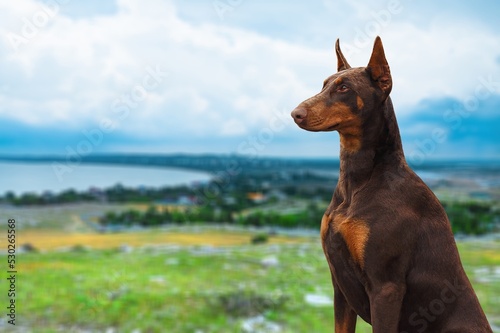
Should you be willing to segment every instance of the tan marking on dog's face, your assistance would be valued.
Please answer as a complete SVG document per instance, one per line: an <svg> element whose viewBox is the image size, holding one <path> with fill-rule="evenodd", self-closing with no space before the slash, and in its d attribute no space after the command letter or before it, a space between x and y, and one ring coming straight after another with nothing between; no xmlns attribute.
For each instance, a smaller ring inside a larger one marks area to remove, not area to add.
<svg viewBox="0 0 500 333"><path fill-rule="evenodd" d="M369 236L369 228L366 222L362 220L358 219L347 218L341 215L336 215L334 219L334 224L335 231L339 232L342 236L347 245L349 251L355 262L359 264L361 268L364 268L365 249Z"/></svg>
<svg viewBox="0 0 500 333"><path fill-rule="evenodd" d="M357 96L357 104L358 110L361 110L363 108L364 104L364 103L360 96Z"/></svg>
<svg viewBox="0 0 500 333"><path fill-rule="evenodd" d="M352 153L357 151L361 148L362 124L361 118L355 114L347 104L340 102L336 102L329 106L325 105L323 96L319 94L301 103L301 106L307 110L307 117L304 122L298 125L303 129L310 131L332 131L337 130L340 135L341 148L345 151ZM358 97L357 101L358 107L362 100ZM335 79L335 81L342 80L342 77Z"/></svg>
<svg viewBox="0 0 500 333"><path fill-rule="evenodd" d="M340 102L337 102L327 108L321 103L317 103L307 108L308 114L307 124L301 127L307 130L314 131L330 131L337 130L340 135L340 142L342 149L350 153L358 151L361 147L361 135L362 137L361 121L360 117L352 113L351 108L345 104Z"/></svg>
<svg viewBox="0 0 500 333"><path fill-rule="evenodd" d="M333 82L334 84L338 86L339 85L343 82L343 78L341 77L336 78Z"/></svg>
<svg viewBox="0 0 500 333"><path fill-rule="evenodd" d="M316 131L322 131L337 130L340 132L341 129L350 127L361 123L359 117L352 113L349 106L341 102L337 102L327 108L321 101L309 106L305 106L308 112L307 123L303 128L307 130ZM335 128L331 127L335 126Z"/></svg>

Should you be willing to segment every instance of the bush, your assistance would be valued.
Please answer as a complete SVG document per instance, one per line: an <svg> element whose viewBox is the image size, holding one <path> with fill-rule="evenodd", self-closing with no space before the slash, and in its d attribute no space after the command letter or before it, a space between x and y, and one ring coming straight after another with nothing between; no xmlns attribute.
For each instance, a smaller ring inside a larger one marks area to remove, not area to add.
<svg viewBox="0 0 500 333"><path fill-rule="evenodd" d="M38 251L35 246L34 246L30 243L25 243L20 246L21 251L24 252L38 252Z"/></svg>
<svg viewBox="0 0 500 333"><path fill-rule="evenodd" d="M84 253L89 251L89 247L84 245L79 244L72 246L70 249L71 252L78 253Z"/></svg>
<svg viewBox="0 0 500 333"><path fill-rule="evenodd" d="M219 295L217 299L219 304L224 310L228 314L234 317L246 317L253 316L264 313L266 311L271 310L275 310L282 307L288 299L288 297L284 295L279 295L275 296L271 295L265 295L257 294L253 292L236 291L225 294Z"/></svg>
<svg viewBox="0 0 500 333"><path fill-rule="evenodd" d="M257 235L252 236L251 240L251 244L262 244L267 242L269 237L267 234L261 233L259 234L255 234Z"/></svg>
<svg viewBox="0 0 500 333"><path fill-rule="evenodd" d="M443 205L449 218L454 234L462 233L468 235L482 235L492 231L494 227L494 213L491 209L490 205L473 202L466 202L464 203L458 202Z"/></svg>

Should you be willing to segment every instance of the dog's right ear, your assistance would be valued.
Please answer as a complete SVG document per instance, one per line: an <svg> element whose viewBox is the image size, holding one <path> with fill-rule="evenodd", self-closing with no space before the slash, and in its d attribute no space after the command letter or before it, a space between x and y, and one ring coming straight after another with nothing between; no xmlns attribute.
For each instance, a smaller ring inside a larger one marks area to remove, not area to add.
<svg viewBox="0 0 500 333"><path fill-rule="evenodd" d="M335 45L335 49L338 61L337 70L340 71L351 68L351 67L347 61L346 60L340 48L339 41L339 39L337 39Z"/></svg>

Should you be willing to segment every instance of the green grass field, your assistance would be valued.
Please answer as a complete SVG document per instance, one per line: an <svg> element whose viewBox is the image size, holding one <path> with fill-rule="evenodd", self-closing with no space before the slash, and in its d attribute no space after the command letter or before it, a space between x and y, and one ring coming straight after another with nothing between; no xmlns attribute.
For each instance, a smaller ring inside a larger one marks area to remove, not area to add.
<svg viewBox="0 0 500 333"><path fill-rule="evenodd" d="M192 333L227 332L332 332L334 323L330 274L317 237L271 237L270 243L262 245L250 245L251 231L232 231L197 227L168 231L162 230L100 235L87 231L70 234L39 227L20 229L18 245L28 242L42 251L17 254L17 326L14 330L5 320L0 322L0 332L188 332ZM462 260L487 315L494 324L500 326L500 243L491 241L459 243ZM371 332L371 327L358 318L358 332ZM320 304L310 304L307 300L313 298L321 299ZM2 291L0 299L7 305L6 293Z"/></svg>

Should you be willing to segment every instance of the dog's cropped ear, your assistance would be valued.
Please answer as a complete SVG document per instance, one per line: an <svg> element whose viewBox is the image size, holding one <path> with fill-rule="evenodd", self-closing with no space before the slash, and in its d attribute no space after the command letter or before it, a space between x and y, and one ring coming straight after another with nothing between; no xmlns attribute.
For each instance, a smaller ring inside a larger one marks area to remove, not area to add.
<svg viewBox="0 0 500 333"><path fill-rule="evenodd" d="M391 92L392 86L392 79L389 66L387 60L386 60L382 42L378 35L375 40L373 51L369 62L366 68L370 75L373 81L375 81L381 89L385 93L386 97Z"/></svg>
<svg viewBox="0 0 500 333"><path fill-rule="evenodd" d="M351 68L351 67L346 60L340 48L339 41L339 39L337 39L335 45L335 49L338 61L337 70L340 71Z"/></svg>

